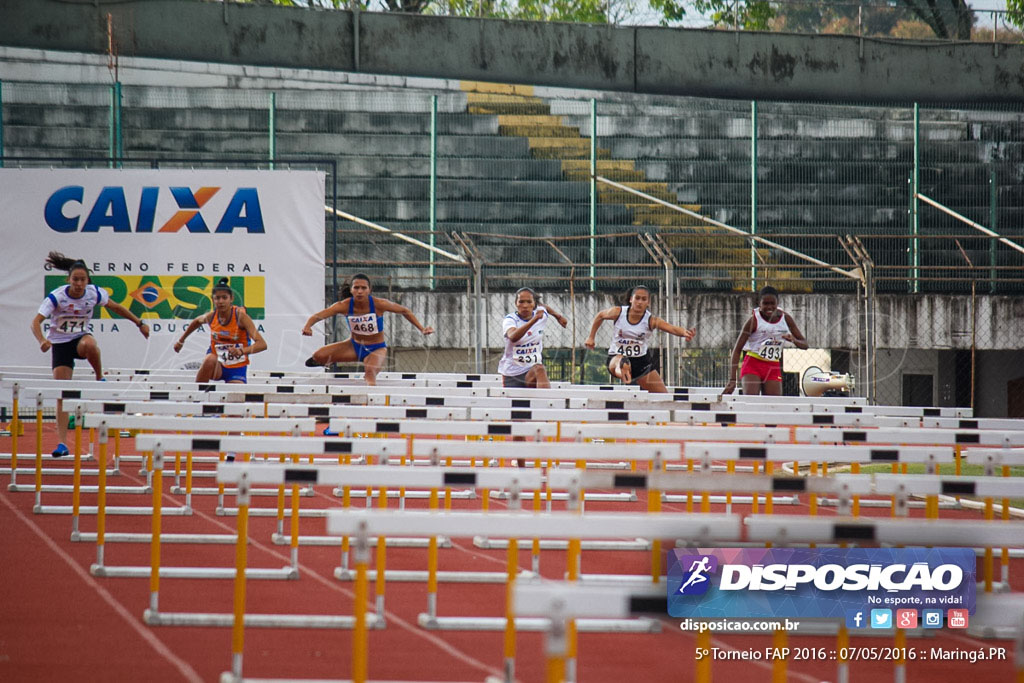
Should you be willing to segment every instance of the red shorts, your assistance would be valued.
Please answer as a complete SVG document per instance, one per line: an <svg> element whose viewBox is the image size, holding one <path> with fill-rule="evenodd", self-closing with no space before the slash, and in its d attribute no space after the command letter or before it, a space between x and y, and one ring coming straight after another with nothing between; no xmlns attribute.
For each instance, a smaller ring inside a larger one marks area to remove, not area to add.
<svg viewBox="0 0 1024 683"><path fill-rule="evenodd" d="M740 377L748 375L757 375L763 382L774 381L782 382L781 362L766 361L746 353L740 369Z"/></svg>

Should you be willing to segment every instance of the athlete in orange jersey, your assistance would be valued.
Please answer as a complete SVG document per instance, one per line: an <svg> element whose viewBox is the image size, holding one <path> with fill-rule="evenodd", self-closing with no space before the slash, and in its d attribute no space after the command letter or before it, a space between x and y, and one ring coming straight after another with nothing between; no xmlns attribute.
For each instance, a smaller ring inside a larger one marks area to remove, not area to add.
<svg viewBox="0 0 1024 683"><path fill-rule="evenodd" d="M267 344L244 309L233 305L234 293L228 284L228 278L221 278L213 288L212 298L215 310L192 320L174 347L175 353L180 352L187 337L201 325L209 324L211 333L211 345L196 377L196 382L206 382L212 380L222 380L229 383L246 383L247 377L248 356L266 350Z"/></svg>

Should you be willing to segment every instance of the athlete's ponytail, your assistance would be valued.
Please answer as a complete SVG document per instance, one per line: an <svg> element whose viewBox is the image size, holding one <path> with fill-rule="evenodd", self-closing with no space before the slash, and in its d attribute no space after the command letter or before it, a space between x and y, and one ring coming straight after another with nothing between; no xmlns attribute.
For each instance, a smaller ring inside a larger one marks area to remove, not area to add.
<svg viewBox="0 0 1024 683"><path fill-rule="evenodd" d="M50 251L44 263L54 268L65 271L69 274L75 270L80 269L84 270L89 279L90 272L85 262L80 259L73 259L66 256L59 252Z"/></svg>

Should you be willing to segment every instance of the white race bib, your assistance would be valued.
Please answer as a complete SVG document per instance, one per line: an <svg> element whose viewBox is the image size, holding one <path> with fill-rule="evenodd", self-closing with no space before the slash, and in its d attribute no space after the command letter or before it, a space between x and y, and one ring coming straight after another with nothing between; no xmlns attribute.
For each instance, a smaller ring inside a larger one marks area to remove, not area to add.
<svg viewBox="0 0 1024 683"><path fill-rule="evenodd" d="M614 342L615 349L614 354L621 355L629 358L643 356L646 352L646 345L635 340L630 340L618 338Z"/></svg>
<svg viewBox="0 0 1024 683"><path fill-rule="evenodd" d="M346 316L352 333L365 336L373 335L380 332L377 322L377 317L375 313L368 313L368 314L356 316L357 315Z"/></svg>
<svg viewBox="0 0 1024 683"><path fill-rule="evenodd" d="M77 334L86 332L91 318L82 316L65 316L57 318L53 323L53 326L62 333L69 334Z"/></svg>
<svg viewBox="0 0 1024 683"><path fill-rule="evenodd" d="M538 344L531 344L529 345L513 347L512 361L516 364L522 366L533 366L542 362L542 355Z"/></svg>
<svg viewBox="0 0 1024 683"><path fill-rule="evenodd" d="M227 343L225 344L219 344L215 345L214 350L222 366L227 367L240 367L244 365L246 360L244 354L237 357L232 358L229 353L229 349L239 349L244 346L239 343Z"/></svg>
<svg viewBox="0 0 1024 683"><path fill-rule="evenodd" d="M757 353L764 360L772 362L780 362L782 358L783 349L781 340L767 339L761 345Z"/></svg>

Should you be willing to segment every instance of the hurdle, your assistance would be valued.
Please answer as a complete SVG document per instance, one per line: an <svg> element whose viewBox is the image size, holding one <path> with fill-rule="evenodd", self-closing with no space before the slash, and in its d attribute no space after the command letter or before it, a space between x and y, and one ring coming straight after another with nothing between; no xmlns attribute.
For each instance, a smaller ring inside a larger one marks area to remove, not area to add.
<svg viewBox="0 0 1024 683"><path fill-rule="evenodd" d="M570 622L583 618L610 618L625 619L631 617L654 614L664 617L666 610L666 594L662 591L634 588L630 590L604 586L583 586L568 582L545 582L537 584L516 584L514 591L513 606L516 613L544 618L548 624L545 630L545 680L550 683L576 679L575 672L566 670L571 666L569 637ZM710 646L710 635L702 632L698 636L698 647L703 637ZM506 680L511 680L510 676L506 673Z"/></svg>
<svg viewBox="0 0 1024 683"><path fill-rule="evenodd" d="M354 511L332 510L327 517L328 532L358 535L401 533L430 536L440 534L456 536L499 534L514 539L522 537L576 538L616 538L636 536L683 539L700 544L715 541L734 541L740 538L739 517L733 515L699 514L683 516L652 513L591 514L583 515L574 512L556 513L403 511L376 510ZM543 630L546 625L542 619L515 616L511 603L512 591L508 589L505 617L431 617L429 613L420 615L419 624L430 628L504 631L506 674L514 674L515 632L522 630ZM577 622L579 631L650 629L656 628L658 623L646 620L587 619ZM579 579L574 559L579 556L571 550L567 561L569 581ZM358 652L355 640L353 646L353 672L357 661L365 661L366 651ZM357 564L357 581L366 579L366 561ZM512 566L516 544L510 543L509 562ZM574 639L575 627L570 626L567 633L571 643Z"/></svg>
<svg viewBox="0 0 1024 683"><path fill-rule="evenodd" d="M263 418L183 417L128 415L114 415L87 413L80 420L86 426L98 428L105 424L106 429L200 431L253 431L261 433L289 433L295 436L315 432L315 420L310 418L300 419ZM186 486L180 489L180 451L175 459L175 486L171 488L171 493L185 493L184 507L188 511L181 514L191 514L193 465L191 456L186 459ZM149 534L108 534L106 540L125 542L150 542ZM164 535L164 541L203 542L194 535ZM77 533L77 515L73 515L72 540L93 540L92 535ZM151 465L144 468L147 475L147 492L152 492L154 469ZM283 489L264 493L278 496L280 514L283 510ZM221 542L219 535L206 542ZM282 523L282 515L279 514L279 527ZM219 493L214 488L211 493Z"/></svg>

